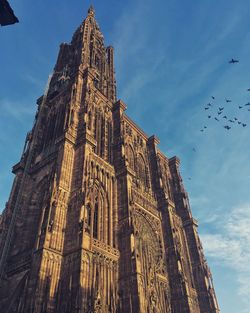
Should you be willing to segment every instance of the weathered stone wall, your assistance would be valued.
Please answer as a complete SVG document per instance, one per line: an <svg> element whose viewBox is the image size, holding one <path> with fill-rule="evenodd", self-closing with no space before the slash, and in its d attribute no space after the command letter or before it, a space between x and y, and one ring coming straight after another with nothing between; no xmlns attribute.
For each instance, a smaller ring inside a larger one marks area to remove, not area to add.
<svg viewBox="0 0 250 313"><path fill-rule="evenodd" d="M0 305L4 312L23 313L67 313L71 312L128 313L215 313L219 312L212 284L211 274L205 260L197 231L197 223L191 215L187 194L184 189L179 171L179 160L175 158L169 159L160 152L157 146L159 142L155 136L148 137L125 113L126 105L120 100L116 100L113 47L104 47L104 40L94 16L94 10L90 8L87 18L74 34L71 43L61 45L57 62L47 92L38 101L38 110L32 131L28 134L21 160L12 170L16 175L10 197L0 221L1 276L0 287Z"/></svg>

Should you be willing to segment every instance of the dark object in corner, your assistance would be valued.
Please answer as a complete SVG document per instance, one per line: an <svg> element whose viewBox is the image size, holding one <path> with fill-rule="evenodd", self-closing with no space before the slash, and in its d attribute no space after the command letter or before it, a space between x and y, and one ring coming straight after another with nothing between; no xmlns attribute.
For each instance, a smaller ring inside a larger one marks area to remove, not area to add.
<svg viewBox="0 0 250 313"><path fill-rule="evenodd" d="M7 0L0 0L0 25L3 26L14 24L19 22L18 18L15 15L12 9Z"/></svg>

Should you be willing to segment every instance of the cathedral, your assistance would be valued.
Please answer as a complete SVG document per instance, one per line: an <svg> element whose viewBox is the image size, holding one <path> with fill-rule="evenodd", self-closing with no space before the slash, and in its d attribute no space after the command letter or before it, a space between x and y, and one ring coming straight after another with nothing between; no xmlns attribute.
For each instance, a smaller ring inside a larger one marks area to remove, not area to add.
<svg viewBox="0 0 250 313"><path fill-rule="evenodd" d="M192 216L187 193L184 188L179 168L180 162L177 157L168 158L158 149L159 139L153 135L149 137L126 113L126 104L117 98L114 65L114 48L104 44L104 38L96 21L94 9L90 7L86 18L75 32L70 43L61 44L56 64L43 96L37 100L37 111L32 129L27 135L22 155L19 162L12 167L15 177L9 199L0 218L0 305L2 313L220 313L214 290L211 273L205 258L197 230L197 222Z"/></svg>

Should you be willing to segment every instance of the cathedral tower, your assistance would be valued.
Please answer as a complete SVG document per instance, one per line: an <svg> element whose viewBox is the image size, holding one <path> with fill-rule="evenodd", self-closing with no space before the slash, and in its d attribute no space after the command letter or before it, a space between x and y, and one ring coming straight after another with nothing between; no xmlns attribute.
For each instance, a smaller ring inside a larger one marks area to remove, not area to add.
<svg viewBox="0 0 250 313"><path fill-rule="evenodd" d="M159 140L154 136L149 137L125 114L126 105L116 98L116 85L114 71L114 49L105 46L103 36L96 21L94 9L90 7L86 18L74 34L70 44L62 43L54 70L45 93L37 102L38 107L33 128L28 134L20 161L12 168L15 177L11 193L0 221L0 305L5 313L170 313L219 313L210 271L204 257L197 231L197 222L192 216L187 195L180 175L178 158L168 158L160 152L158 146Z"/></svg>

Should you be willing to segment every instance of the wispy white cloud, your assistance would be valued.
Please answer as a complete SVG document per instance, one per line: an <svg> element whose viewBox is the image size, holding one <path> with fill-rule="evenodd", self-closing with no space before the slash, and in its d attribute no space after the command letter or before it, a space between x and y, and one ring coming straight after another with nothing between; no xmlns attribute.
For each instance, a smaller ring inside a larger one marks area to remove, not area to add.
<svg viewBox="0 0 250 313"><path fill-rule="evenodd" d="M44 87L44 82L36 77L37 76L31 75L33 74L25 73L27 74L22 74L21 79L29 83L35 87L37 87L42 90Z"/></svg>
<svg viewBox="0 0 250 313"><path fill-rule="evenodd" d="M203 233L201 236L206 255L213 259L217 263L223 266L230 268L236 272L239 285L238 293L248 310L250 306L250 247L250 203L242 206L234 208L231 213L222 217L216 221L213 222L218 230L214 233Z"/></svg>
<svg viewBox="0 0 250 313"><path fill-rule="evenodd" d="M230 210L231 206L242 201L250 201L249 191L250 173L249 126L245 129L235 127L232 132L226 133L221 124L211 123L204 137L198 132L201 126L208 122L202 106L209 101L212 94L216 96L217 104L223 103L226 97L232 97L236 104L246 100L242 94L242 89L250 87L245 85L249 80L247 61L250 53L250 40L248 11L246 1L216 1L216 9L212 0L192 3L172 1L135 0L120 6L115 15L112 14L113 6L111 2L107 23L112 20L116 20L111 41L115 48L115 58L117 74L118 94L128 103L128 108L136 120L142 115L149 115L149 121L144 123L146 133L150 127L161 138L161 146L168 156L180 155L185 174L193 178L188 184L194 216L198 217L201 227L206 254L224 268L229 268L237 271L239 284L238 297L235 292L232 296L236 301L249 297L249 273L246 269L249 255L244 246L249 246L247 226L243 222L249 219L242 210L243 206ZM12 100L2 92L4 99L0 99L1 120L0 133L7 123L16 125L11 136L0 135L0 139L3 150L2 157L9 160L10 155L14 155L12 148L18 140L22 145L28 127L27 122L31 125L35 109L34 101ZM19 84L20 90L27 88L36 96L44 86L36 77L42 77L40 64L47 64L56 52L48 47L48 36L39 36L40 45L35 47L36 39L32 35L28 45L21 43L23 47L29 46L31 51L35 51L36 61L28 75L14 65L14 71L24 84ZM229 66L226 61L233 56L241 58L238 66ZM15 59L22 63L26 55L25 51ZM19 133L23 132L23 138L19 140L15 135L17 127ZM65 33L54 32L60 38L65 38ZM3 83L13 78L3 75ZM198 151L189 153L194 145ZM51 36L49 46L55 43ZM16 153L19 157L21 148ZM228 286L221 286L225 291ZM6 179L3 184L6 190ZM217 280L221 279L219 272ZM4 154L8 149L9 155ZM66 22L62 19L62 26ZM229 211L233 214L224 214ZM29 38L23 33L24 38ZM13 90L13 95L18 93Z"/></svg>
<svg viewBox="0 0 250 313"><path fill-rule="evenodd" d="M127 7L117 21L114 30L113 43L116 53L116 67L119 81L118 88L123 85L118 95L126 101L132 101L143 93L143 89L158 78L156 74L166 57L164 49L159 48L160 43L156 45L152 46L152 27L148 22L151 13L149 3L152 1L138 1L132 4L131 3L131 8Z"/></svg>
<svg viewBox="0 0 250 313"><path fill-rule="evenodd" d="M26 122L27 117L31 118L34 114L34 103L29 103L25 102L22 100L18 101L14 101L9 99L3 98L5 99L0 99L0 109L2 113L5 116L10 119L18 120L20 122Z"/></svg>

